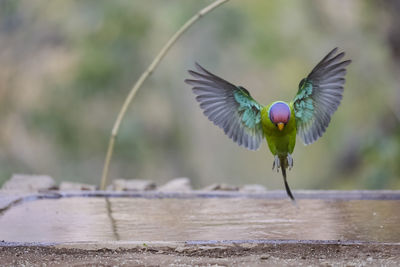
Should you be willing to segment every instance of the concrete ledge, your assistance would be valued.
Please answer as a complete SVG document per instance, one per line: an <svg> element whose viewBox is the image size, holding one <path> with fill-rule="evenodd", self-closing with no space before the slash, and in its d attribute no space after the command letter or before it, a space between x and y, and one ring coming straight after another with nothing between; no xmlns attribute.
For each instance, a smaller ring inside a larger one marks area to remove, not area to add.
<svg viewBox="0 0 400 267"><path fill-rule="evenodd" d="M19 265L118 265L135 266L150 265L155 266L178 265L182 266L205 265L223 265L227 266L238 265L248 266L309 265L372 266L400 266L400 243L396 243L399 239L379 239L393 242L375 242L373 238L369 241L347 240L315 240L300 240L314 237L301 237L297 240L291 239L259 239L249 240L245 237L240 240L213 240L187 240L194 237L190 237L184 241L175 241L175 236L167 241L151 241L141 240L139 231L135 241L109 241L99 240L95 242L70 242L71 238L63 239L69 242L2 242L0 237L0 266ZM154 203L200 203L223 203L218 210L224 211L233 203L237 204L247 203L246 210L252 207L254 203L265 203L257 207L265 212L270 202L282 204L282 209L293 210L290 219L295 218L299 213L291 204L284 191L270 191L259 193L249 193L234 191L205 191L171 192L148 191L144 192L84 191L51 191L13 195L6 191L0 191L0 216L7 216L9 208L11 213L18 209L22 212L17 219L26 215L26 210L18 205L26 203L29 207L44 205L47 210L49 204L64 203L70 201L86 201L78 198L102 198L107 200L95 199L88 200L92 203L102 203L106 212L107 203L131 203L129 199L118 199L110 200L106 198L131 198L140 203L155 199ZM304 203L319 203L307 209L318 207L321 211L338 199L341 206L352 201L346 202L346 200L378 200L379 206L390 205L395 212L400 199L400 191L299 191L293 192L298 199L305 199ZM374 216L375 210L363 204L372 202L355 201L361 204L348 213L361 210L368 213L374 223L371 229L396 234L391 220L390 227L379 228L379 218L387 218L387 214L378 212ZM127 218L114 216L117 206L111 205L108 217L103 218L115 231L124 229L118 229L118 218ZM159 226L157 217L153 220L142 219L142 226ZM293 221L304 226L308 216ZM210 231L208 220L203 231ZM239 238L229 232L228 238ZM332 213L335 219L342 213ZM321 218L319 225L324 225L325 220ZM31 202L42 199L47 199L42 202ZM15 223L10 223L11 228L15 228ZM179 204L175 210L182 210ZM218 209L211 214L217 215ZM254 238L263 238L259 234ZM263 219L257 223L264 224ZM98 228L103 232L105 227ZM64 211L72 209L64 207ZM218 239L212 235L210 239ZM269 201L279 199L284 201ZM245 219L242 225L247 225ZM266 212L266 219L270 213ZM319 210L314 208L311 212Z"/></svg>

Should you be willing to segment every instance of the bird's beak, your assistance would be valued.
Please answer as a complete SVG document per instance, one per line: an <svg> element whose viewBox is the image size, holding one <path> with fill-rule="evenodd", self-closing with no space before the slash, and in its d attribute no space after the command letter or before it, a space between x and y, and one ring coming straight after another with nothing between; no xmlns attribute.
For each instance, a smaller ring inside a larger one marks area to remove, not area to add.
<svg viewBox="0 0 400 267"><path fill-rule="evenodd" d="M277 125L279 130L282 131L285 125L283 124L285 123L279 122Z"/></svg>

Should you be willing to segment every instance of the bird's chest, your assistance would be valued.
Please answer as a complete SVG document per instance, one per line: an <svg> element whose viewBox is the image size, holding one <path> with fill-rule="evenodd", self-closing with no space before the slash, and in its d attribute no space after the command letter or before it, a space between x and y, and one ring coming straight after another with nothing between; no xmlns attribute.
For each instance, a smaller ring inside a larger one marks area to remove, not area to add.
<svg viewBox="0 0 400 267"><path fill-rule="evenodd" d="M272 123L268 115L268 113L264 112L261 117L262 124L264 135L266 138L268 145L270 149L273 154L280 154L285 155L292 152L295 140L295 133L292 120L289 122L281 132L276 125Z"/></svg>

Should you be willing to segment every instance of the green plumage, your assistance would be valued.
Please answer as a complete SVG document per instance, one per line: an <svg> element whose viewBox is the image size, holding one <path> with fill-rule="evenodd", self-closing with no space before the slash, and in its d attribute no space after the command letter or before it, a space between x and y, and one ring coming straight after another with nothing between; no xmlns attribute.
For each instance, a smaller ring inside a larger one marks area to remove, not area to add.
<svg viewBox="0 0 400 267"><path fill-rule="evenodd" d="M312 101L310 97L312 94L312 84L311 82L306 80L307 79L303 79L299 86L299 89L297 94L294 99L295 105L297 111L295 115L299 120L308 121L312 119L313 115L314 109Z"/></svg>
<svg viewBox="0 0 400 267"><path fill-rule="evenodd" d="M289 105L291 112L292 116L290 117L289 121L281 132L271 121L269 117L269 110L272 104L277 103L275 102L267 106L262 109L261 114L261 118L264 135L267 141L269 148L273 155L277 155L285 158L288 154L292 154L295 146L296 140L296 125L295 116L293 108Z"/></svg>
<svg viewBox="0 0 400 267"><path fill-rule="evenodd" d="M238 87L239 90L234 91L234 96L235 100L239 103L239 107L238 109L240 116L241 114L242 121L246 127L251 128L253 128L260 123L261 119L260 114L262 107L250 97L248 91L241 87Z"/></svg>
<svg viewBox="0 0 400 267"><path fill-rule="evenodd" d="M196 99L199 103L205 114L213 123L221 128L232 140L240 145L252 150L258 150L264 137L271 152L275 156L274 167L282 170L286 191L290 198L294 199L286 179L286 169L293 166L292 154L296 143L296 134L300 137L305 144L311 144L321 137L329 124L332 115L340 104L342 97L346 71L345 67L350 64L351 60L341 61L344 56L344 52L337 54L337 48L335 48L322 59L314 68L307 77L301 80L297 93L292 102L288 103L281 101L274 102L264 107L255 101L244 87L234 85L206 70L198 64L196 64L197 71L188 71L195 78L184 81L193 86L193 92L197 95ZM271 113L272 107L276 110L275 114Z"/></svg>

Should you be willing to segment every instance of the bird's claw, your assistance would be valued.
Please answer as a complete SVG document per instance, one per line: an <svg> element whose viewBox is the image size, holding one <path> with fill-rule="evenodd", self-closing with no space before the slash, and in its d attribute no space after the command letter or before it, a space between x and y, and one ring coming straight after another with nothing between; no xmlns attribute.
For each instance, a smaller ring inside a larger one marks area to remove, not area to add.
<svg viewBox="0 0 400 267"><path fill-rule="evenodd" d="M288 169L291 170L293 166L293 159L291 155L292 154L289 154L287 155Z"/></svg>
<svg viewBox="0 0 400 267"><path fill-rule="evenodd" d="M278 156L276 154L274 160L272 170L274 170L276 166L277 172L279 172L279 168L281 167L280 165L280 161Z"/></svg>

